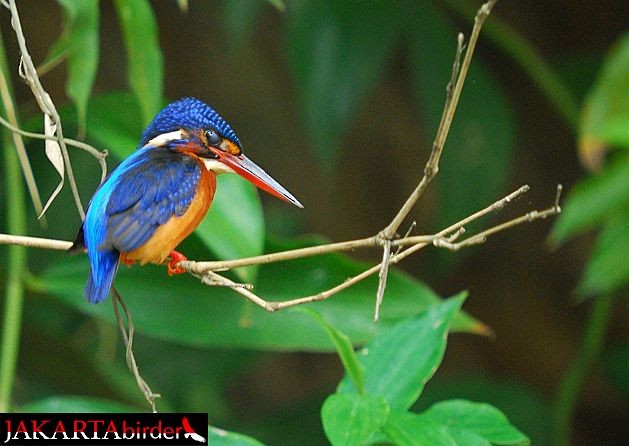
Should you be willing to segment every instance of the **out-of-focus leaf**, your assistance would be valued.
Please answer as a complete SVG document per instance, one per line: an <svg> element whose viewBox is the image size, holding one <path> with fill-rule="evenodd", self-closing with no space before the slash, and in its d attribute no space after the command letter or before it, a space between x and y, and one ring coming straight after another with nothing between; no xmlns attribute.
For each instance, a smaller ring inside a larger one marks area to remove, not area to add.
<svg viewBox="0 0 629 446"><path fill-rule="evenodd" d="M611 380L623 393L627 397L629 397L629 373L627 373L629 366L629 344L625 344L613 348L606 352L602 357L602 363L607 374L611 379Z"/></svg>
<svg viewBox="0 0 629 446"><path fill-rule="evenodd" d="M398 323L389 330L380 334L365 346L363 355L358 356L365 369L365 394L385 397L392 409L407 409L415 402L421 393L425 384L433 375L441 362L445 351L447 334L452 321L463 303L465 296L452 298L432 307L418 315ZM339 387L339 392L356 392L355 386L345 377Z"/></svg>
<svg viewBox="0 0 629 446"><path fill-rule="evenodd" d="M66 90L68 95L74 102L78 110L80 134L84 132L88 102L92 89L98 65L99 57L99 4L97 0L58 0L64 11L64 30L60 38L53 44L43 65L50 63L59 57L67 57L68 71L68 76L66 84Z"/></svg>
<svg viewBox="0 0 629 446"><path fill-rule="evenodd" d="M629 284L629 263L626 256L629 251L629 204L623 209L618 210L606 221L598 238L595 247L587 264L586 269L578 288L580 294L585 297L611 293ZM629 176L625 179L629 183Z"/></svg>
<svg viewBox="0 0 629 446"><path fill-rule="evenodd" d="M436 227L444 227L490 204L502 195L509 172L514 146L514 117L500 89L500 84L476 57L471 64L440 163L439 180L435 185L438 191L437 201L441 204L434 209ZM446 86L451 76L456 46L456 32L431 1L418 4L408 15L413 19L407 21L412 40L411 57L418 102L423 117L426 141L425 147L432 147L446 98Z"/></svg>
<svg viewBox="0 0 629 446"><path fill-rule="evenodd" d="M160 109L163 103L163 59L158 37L158 29L156 19L150 5L147 0L116 0L115 3L118 16L122 26L127 53L128 73L130 85L141 107L143 124L148 124Z"/></svg>
<svg viewBox="0 0 629 446"><path fill-rule="evenodd" d="M264 250L264 218L258 194L255 188L248 182L234 175L230 176L224 175L218 179L217 192L208 215L198 227L197 232L202 242L216 254L218 258L227 259L259 255ZM133 96L128 93L112 93L95 98L90 102L88 137L97 142L119 159L123 159L128 156L136 149L142 130L142 122ZM242 280L255 283L257 267L249 267L236 270ZM63 110L64 122L71 122L76 115L67 109Z"/></svg>
<svg viewBox="0 0 629 446"><path fill-rule="evenodd" d="M250 437L238 433L230 432L211 426L209 428L207 441L208 445L217 446L264 446L262 443Z"/></svg>
<svg viewBox="0 0 629 446"><path fill-rule="evenodd" d="M285 4L283 0L267 0L269 4L270 4L276 8L280 11L284 11L285 9Z"/></svg>
<svg viewBox="0 0 629 446"><path fill-rule="evenodd" d="M62 413L75 412L83 413L96 412L125 413L123 412L140 412L140 409L124 405L116 402L93 398L74 396L55 396L29 403L19 408L19 412L46 413L51 413L58 412Z"/></svg>
<svg viewBox="0 0 629 446"><path fill-rule="evenodd" d="M607 149L611 146L629 148L629 33L625 33L612 49L606 58L597 81L585 100L579 128L579 154L583 165L592 170L598 170L602 165Z"/></svg>
<svg viewBox="0 0 629 446"><path fill-rule="evenodd" d="M391 411L386 424L383 430L396 446L462 446L457 443L450 433L447 427L441 424L428 422L424 421L416 414L400 411Z"/></svg>
<svg viewBox="0 0 629 446"><path fill-rule="evenodd" d="M121 268L115 283L132 312L136 331L154 337L200 346L236 347L279 350L334 351L333 344L310 317L302 313L284 311L271 314L256 307L231 290L220 287L208 288L189 276L168 277L164 268L147 265L143 267ZM330 323L349 336L355 345L369 341L376 331L428 308L441 301L433 292L420 282L392 268L387 288L387 297L382 308L380 324L372 322L377 276L367 279L313 307ZM282 300L316 293L341 283L347 278L364 271L367 265L336 254L261 266L256 292L268 300ZM77 256L66 258L49 268L42 278L42 288L85 313L96 315L113 323L115 319L109 304L93 305L84 302L82 295L88 271L88 258ZM458 313L452 324L459 330L475 332L486 329L483 325L465 313ZM268 242L267 252L303 247L312 243Z"/></svg>
<svg viewBox="0 0 629 446"><path fill-rule="evenodd" d="M177 0L178 5L181 12L183 13L187 13L189 5L188 0Z"/></svg>
<svg viewBox="0 0 629 446"><path fill-rule="evenodd" d="M324 403L321 413L324 430L333 446L347 446L362 445L386 423L389 411L387 403L383 398L352 394L333 394L328 397Z"/></svg>
<svg viewBox="0 0 629 446"><path fill-rule="evenodd" d="M438 403L419 415L422 421L432 424L442 424L452 430L470 431L496 445L530 445L529 439L517 429L511 425L503 413L491 405L483 403L476 403L464 400L451 400Z"/></svg>
<svg viewBox="0 0 629 446"><path fill-rule="evenodd" d="M347 374L355 386L359 393L364 393L364 368L359 361L353 346L349 338L343 333L330 324L317 312L309 308L303 308L299 310L311 316L314 320L320 324L333 342Z"/></svg>
<svg viewBox="0 0 629 446"><path fill-rule="evenodd" d="M582 181L575 186L562 207L562 212L553 228L550 239L557 244L563 243L568 238L592 229L603 222L619 208L626 208L629 204L629 156L619 156L607 165L605 170Z"/></svg>
<svg viewBox="0 0 629 446"><path fill-rule="evenodd" d="M296 80L297 92L308 132L314 145L318 159L329 169L334 165L342 139L357 111L369 96L392 53L391 49L397 40L400 24L400 6L394 2L385 2L377 0L367 0L358 2L315 0L315 1L290 2L287 19L287 33L289 61Z"/></svg>
<svg viewBox="0 0 629 446"><path fill-rule="evenodd" d="M223 9L222 16L225 29L228 29L227 37L229 41L241 45L248 40L255 26L260 10L266 3L262 0L223 0Z"/></svg>

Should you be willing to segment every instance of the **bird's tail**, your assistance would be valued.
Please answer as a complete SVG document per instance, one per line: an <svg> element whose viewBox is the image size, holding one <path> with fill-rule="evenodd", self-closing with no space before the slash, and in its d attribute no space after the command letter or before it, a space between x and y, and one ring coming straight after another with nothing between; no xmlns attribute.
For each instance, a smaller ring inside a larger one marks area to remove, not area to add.
<svg viewBox="0 0 629 446"><path fill-rule="evenodd" d="M120 253L115 251L98 251L96 262L91 262L92 266L86 284L84 294L85 298L91 303L99 303L107 297L111 288L118 269Z"/></svg>

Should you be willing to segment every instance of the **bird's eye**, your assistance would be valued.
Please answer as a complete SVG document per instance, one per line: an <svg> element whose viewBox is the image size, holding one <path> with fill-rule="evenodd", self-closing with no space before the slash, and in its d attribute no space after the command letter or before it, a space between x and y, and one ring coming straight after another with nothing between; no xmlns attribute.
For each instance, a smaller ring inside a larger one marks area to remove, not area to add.
<svg viewBox="0 0 629 446"><path fill-rule="evenodd" d="M221 143L221 138L215 130L206 130L205 133L205 137L207 141L207 143L211 145L216 146Z"/></svg>

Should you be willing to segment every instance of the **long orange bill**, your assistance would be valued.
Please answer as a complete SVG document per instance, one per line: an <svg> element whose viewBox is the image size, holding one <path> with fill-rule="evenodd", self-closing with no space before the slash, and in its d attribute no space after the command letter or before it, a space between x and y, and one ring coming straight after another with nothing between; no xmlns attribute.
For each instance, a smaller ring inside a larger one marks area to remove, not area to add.
<svg viewBox="0 0 629 446"><path fill-rule="evenodd" d="M234 170L238 174L252 183L259 188L282 200L293 204L303 209L303 205L289 192L269 175L260 167L243 154L236 156L222 151L219 155L219 160Z"/></svg>

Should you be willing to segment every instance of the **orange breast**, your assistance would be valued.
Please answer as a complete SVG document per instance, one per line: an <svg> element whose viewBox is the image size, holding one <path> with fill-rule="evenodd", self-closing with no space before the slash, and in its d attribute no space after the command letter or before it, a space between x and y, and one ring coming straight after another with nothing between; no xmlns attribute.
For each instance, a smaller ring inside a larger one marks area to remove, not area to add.
<svg viewBox="0 0 629 446"><path fill-rule="evenodd" d="M121 254L121 260L136 261L143 265L147 263L162 263L176 246L195 230L207 213L213 200L216 187L216 177L214 173L209 171L202 165L202 172L197 193L185 213L179 217L174 216L163 225L158 228L150 239L143 245L133 251Z"/></svg>

